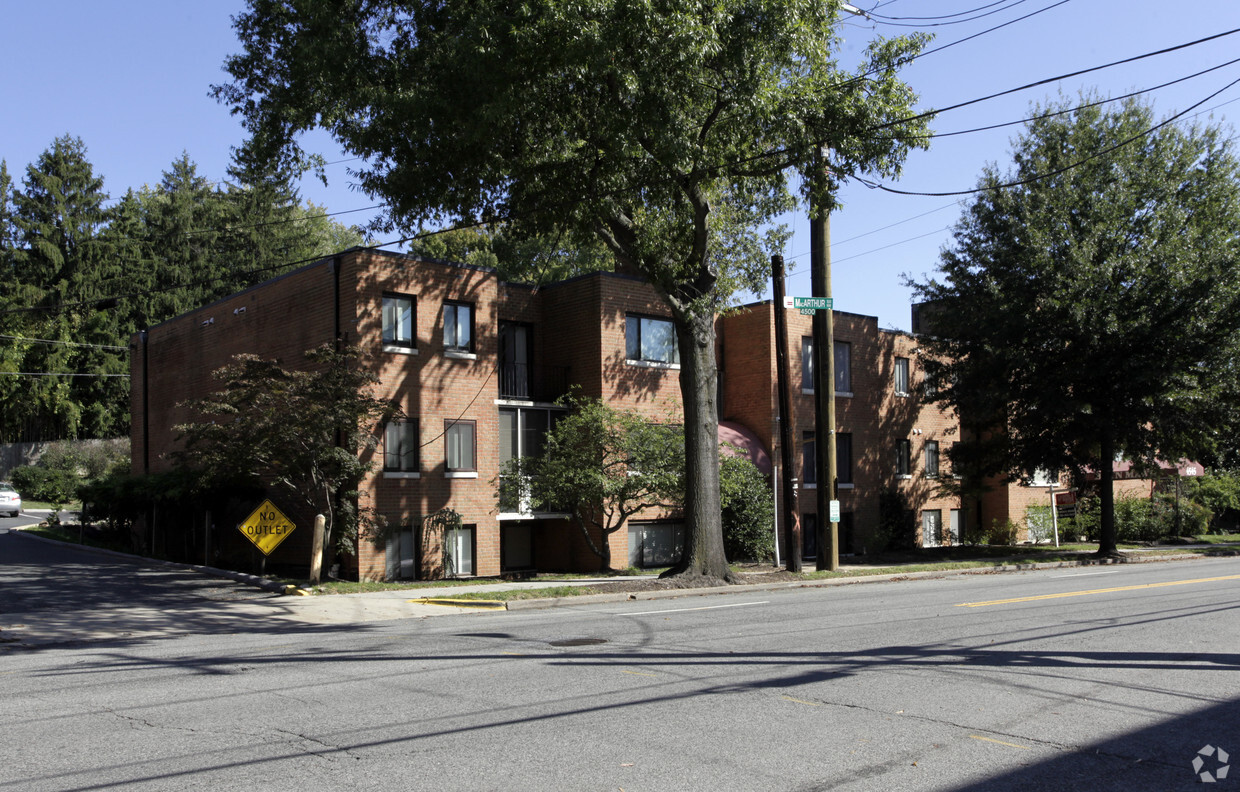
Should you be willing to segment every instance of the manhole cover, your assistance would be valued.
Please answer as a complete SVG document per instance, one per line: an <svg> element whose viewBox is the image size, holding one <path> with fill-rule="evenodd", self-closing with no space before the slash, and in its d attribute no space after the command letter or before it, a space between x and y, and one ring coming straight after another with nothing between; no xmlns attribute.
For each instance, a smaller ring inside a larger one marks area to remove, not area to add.
<svg viewBox="0 0 1240 792"><path fill-rule="evenodd" d="M551 646L562 647L582 646L604 644L607 640L596 638L575 638L573 639L566 639L549 642Z"/></svg>

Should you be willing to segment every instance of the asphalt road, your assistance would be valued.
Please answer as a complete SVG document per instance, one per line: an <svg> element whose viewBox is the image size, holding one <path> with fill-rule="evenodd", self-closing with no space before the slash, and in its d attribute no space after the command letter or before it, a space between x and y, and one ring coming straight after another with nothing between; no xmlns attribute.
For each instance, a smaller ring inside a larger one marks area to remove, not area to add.
<svg viewBox="0 0 1240 792"><path fill-rule="evenodd" d="M0 651L0 737L7 749L0 767L0 790L499 790L1168 790L1198 788L1194 757L1212 774L1231 762L1201 748L1240 751L1240 560L1211 560L991 575L518 611L289 629L273 621L244 629ZM220 612L258 607L252 602L202 600ZM13 582L0 563L0 601ZM1240 771L1211 788L1240 785Z"/></svg>

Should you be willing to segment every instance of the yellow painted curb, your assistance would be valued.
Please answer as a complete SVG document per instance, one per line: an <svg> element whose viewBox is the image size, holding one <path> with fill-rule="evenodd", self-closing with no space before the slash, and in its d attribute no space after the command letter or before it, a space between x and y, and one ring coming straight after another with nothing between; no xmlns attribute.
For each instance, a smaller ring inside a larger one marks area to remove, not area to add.
<svg viewBox="0 0 1240 792"><path fill-rule="evenodd" d="M484 609L506 609L506 602L502 601L462 599L436 598L419 598L407 600L408 602L417 604L438 605L475 608Z"/></svg>

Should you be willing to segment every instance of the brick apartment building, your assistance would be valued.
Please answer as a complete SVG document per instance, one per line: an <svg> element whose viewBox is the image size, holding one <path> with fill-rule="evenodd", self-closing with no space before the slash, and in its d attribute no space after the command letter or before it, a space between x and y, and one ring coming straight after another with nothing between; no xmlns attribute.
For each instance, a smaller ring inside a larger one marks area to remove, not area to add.
<svg viewBox="0 0 1240 792"><path fill-rule="evenodd" d="M159 325L133 339L132 464L136 472L166 471L176 440L175 426L194 419L180 404L215 387L211 374L239 353L253 353L295 366L305 351L336 339L361 348L380 380L378 396L398 402L409 419L384 427L374 472L361 483L362 500L400 529L385 546L359 541L355 571L364 579L438 575L439 548L420 540L422 517L448 506L463 516L464 528L448 537L454 574L488 576L517 570L597 569L598 558L562 515L503 513L497 495L502 460L534 450L559 409L553 401L573 386L618 408L635 410L656 421L678 420L680 405L677 354L668 310L650 286L630 276L610 273L583 276L538 289L501 281L490 270L381 252L355 250L312 264ZM958 440L951 417L920 402L915 336L878 329L877 318L835 312L841 552L861 552L876 543L883 493L897 492L911 526L926 545L959 540L961 526L994 519L1019 521L1025 505L1045 497L1045 490L1004 486L974 504L943 495L938 485L949 475L947 445ZM768 302L745 307L718 319L721 436L745 439L758 460L779 459L774 356L774 307ZM633 522L628 531L612 535L612 565L670 564L682 536L675 515L661 514ZM813 395L808 372L810 320L789 310L788 332L795 396L792 417L799 459L813 458ZM305 566L310 552L309 516L281 502L300 527L270 557L275 565ZM252 552L239 532L217 527L210 543L216 558L239 559ZM802 482L799 508L810 555L815 519L812 466L797 471ZM256 504L236 504L213 517L217 526L239 523Z"/></svg>
<svg viewBox="0 0 1240 792"><path fill-rule="evenodd" d="M885 540L879 534L884 508L898 508L903 528L923 546L959 543L966 527L1011 521L1022 525L1026 506L1049 504L1046 488L987 481L990 488L980 499L956 496L949 459L950 445L961 440L956 417L921 398L926 384L918 365L918 342L915 335L879 328L877 317L834 311L834 327L838 498L840 502L840 553L863 553ZM748 306L721 319L718 325L721 390L720 418L752 428L773 459L780 459L776 381L774 305L768 301ZM817 523L813 378L812 373L812 318L789 308L786 312L792 404L792 433L799 486L796 512L802 522L802 552L807 559L814 556ZM787 535L781 523L780 537Z"/></svg>

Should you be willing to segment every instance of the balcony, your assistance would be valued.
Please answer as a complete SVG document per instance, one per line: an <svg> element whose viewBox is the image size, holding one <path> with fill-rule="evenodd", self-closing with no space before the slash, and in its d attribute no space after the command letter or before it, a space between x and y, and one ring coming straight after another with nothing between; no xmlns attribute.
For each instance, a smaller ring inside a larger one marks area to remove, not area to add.
<svg viewBox="0 0 1240 792"><path fill-rule="evenodd" d="M569 368L562 366L549 366L512 363L506 363L500 365L499 378L499 397L503 399L543 402L551 402L567 393L569 381Z"/></svg>

